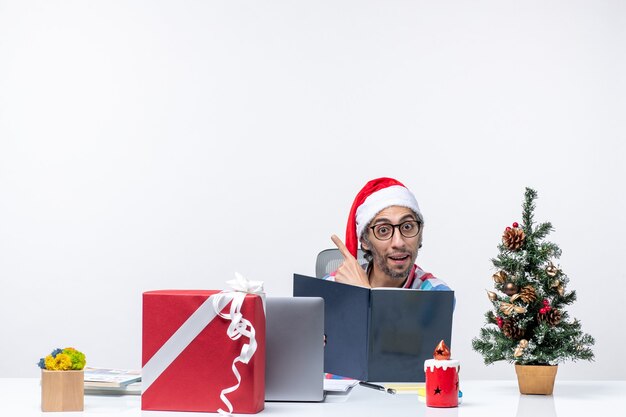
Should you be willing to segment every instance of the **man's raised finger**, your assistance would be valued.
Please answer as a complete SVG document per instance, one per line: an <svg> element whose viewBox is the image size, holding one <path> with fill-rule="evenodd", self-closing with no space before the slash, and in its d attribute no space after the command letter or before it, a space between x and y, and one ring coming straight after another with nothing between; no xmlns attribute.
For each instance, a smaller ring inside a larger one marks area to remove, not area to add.
<svg viewBox="0 0 626 417"><path fill-rule="evenodd" d="M341 239L337 236L333 234L331 237L331 239L335 245L336 245L340 252L344 257L346 259L350 259L350 258L354 259L354 257L347 248Z"/></svg>

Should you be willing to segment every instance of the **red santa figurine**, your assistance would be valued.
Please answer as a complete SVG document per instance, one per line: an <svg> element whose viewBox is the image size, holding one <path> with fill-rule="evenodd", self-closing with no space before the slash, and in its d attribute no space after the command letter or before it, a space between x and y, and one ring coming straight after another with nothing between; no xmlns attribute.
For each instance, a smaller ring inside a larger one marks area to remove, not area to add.
<svg viewBox="0 0 626 417"><path fill-rule="evenodd" d="M429 359L425 361L424 366L426 385L425 393L426 399L426 405L429 407L458 407L459 383L458 373L460 366L459 360L450 360L450 352L443 339L437 346L434 352L434 359Z"/></svg>

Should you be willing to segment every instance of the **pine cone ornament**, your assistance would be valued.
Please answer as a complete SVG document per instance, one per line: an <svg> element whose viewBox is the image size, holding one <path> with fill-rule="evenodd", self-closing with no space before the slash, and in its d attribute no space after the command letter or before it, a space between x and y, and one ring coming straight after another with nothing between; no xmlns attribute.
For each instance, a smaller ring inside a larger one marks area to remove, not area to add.
<svg viewBox="0 0 626 417"><path fill-rule="evenodd" d="M540 322L545 322L552 326L555 326L560 323L561 319L561 314L559 310L552 308L548 309L541 309L537 317Z"/></svg>
<svg viewBox="0 0 626 417"><path fill-rule="evenodd" d="M524 335L524 330L518 327L516 322L513 320L505 319L502 325L502 331L505 336L513 340L517 340L521 339Z"/></svg>
<svg viewBox="0 0 626 417"><path fill-rule="evenodd" d="M526 286L524 286L520 291L519 293L520 297L519 297L524 303L529 304L533 302L537 299L537 296L534 287L530 285Z"/></svg>
<svg viewBox="0 0 626 417"><path fill-rule="evenodd" d="M525 237L524 231L520 228L511 228L507 227L502 237L502 242L506 248L512 251L516 251L520 249L524 243Z"/></svg>

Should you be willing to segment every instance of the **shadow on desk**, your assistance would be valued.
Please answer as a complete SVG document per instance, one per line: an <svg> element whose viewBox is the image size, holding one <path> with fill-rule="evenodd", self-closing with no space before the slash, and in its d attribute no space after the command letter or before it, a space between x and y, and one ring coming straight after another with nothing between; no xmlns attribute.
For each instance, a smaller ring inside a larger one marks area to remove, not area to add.
<svg viewBox="0 0 626 417"><path fill-rule="evenodd" d="M458 417L459 413L459 407L445 408L441 408L425 407L424 417Z"/></svg>
<svg viewBox="0 0 626 417"><path fill-rule="evenodd" d="M557 416L554 403L554 398L551 394L546 396L540 395L521 395L520 393L518 404L516 417L555 417Z"/></svg>
<svg viewBox="0 0 626 417"><path fill-rule="evenodd" d="M624 395L623 384L625 381L556 381L554 391L554 395L557 399L557 401L562 398L581 400L595 400L601 397L608 398L606 397L620 398ZM602 384L599 389L598 384Z"/></svg>

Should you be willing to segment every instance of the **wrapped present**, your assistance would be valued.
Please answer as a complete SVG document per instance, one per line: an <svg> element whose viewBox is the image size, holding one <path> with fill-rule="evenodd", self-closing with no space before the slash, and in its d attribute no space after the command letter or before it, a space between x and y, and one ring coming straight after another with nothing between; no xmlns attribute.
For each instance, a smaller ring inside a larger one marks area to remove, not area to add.
<svg viewBox="0 0 626 417"><path fill-rule="evenodd" d="M265 381L265 316L262 283L247 280L238 274L236 280L228 282L234 289L227 291L195 290L172 290L150 291L143 294L142 396L141 403L142 410L236 413L256 413L264 409Z"/></svg>

